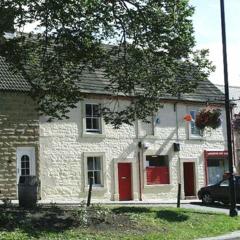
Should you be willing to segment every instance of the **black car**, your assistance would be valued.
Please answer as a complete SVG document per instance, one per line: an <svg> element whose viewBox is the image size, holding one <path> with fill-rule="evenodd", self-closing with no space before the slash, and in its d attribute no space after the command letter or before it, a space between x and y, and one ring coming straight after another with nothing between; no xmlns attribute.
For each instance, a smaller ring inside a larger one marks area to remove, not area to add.
<svg viewBox="0 0 240 240"><path fill-rule="evenodd" d="M221 203L227 204L230 202L229 195L229 179L224 179L219 182L213 185L208 186L201 188L198 192L198 198L205 204L210 204L216 201L223 202ZM240 176L235 176L236 195L236 199L237 203L240 203Z"/></svg>

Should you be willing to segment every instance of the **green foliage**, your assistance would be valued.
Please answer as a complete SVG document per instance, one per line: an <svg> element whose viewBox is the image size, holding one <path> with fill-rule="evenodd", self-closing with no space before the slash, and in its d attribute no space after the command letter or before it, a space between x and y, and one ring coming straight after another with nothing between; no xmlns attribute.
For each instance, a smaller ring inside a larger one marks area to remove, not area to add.
<svg viewBox="0 0 240 240"><path fill-rule="evenodd" d="M5 208L11 207L12 206L12 202L11 199L7 198L3 198L5 199L2 199L3 205Z"/></svg>
<svg viewBox="0 0 240 240"><path fill-rule="evenodd" d="M81 226L89 226L94 225L100 223L106 222L108 217L111 213L110 209L102 206L98 204L92 205L88 207L87 208L85 203L82 203L79 208L75 211L74 216Z"/></svg>
<svg viewBox="0 0 240 240"><path fill-rule="evenodd" d="M4 57L17 68L32 85L32 95L37 101L40 113L59 119L66 118L70 108L76 107L76 103L84 97L80 85L82 73L87 70L94 71L99 68L109 80L107 89L113 97L114 101L118 101L120 95L130 97L130 104L123 109L104 106L102 113L106 121L118 127L123 123L131 124L136 118L144 120L159 108L160 104L159 98L167 95L176 96L180 93L192 92L200 81L208 77L213 68L207 58L208 50L194 51L193 49L195 44L193 27L191 18L195 9L189 5L188 0L135 0L110 0L72 1L66 0L62 1L50 0L41 1L33 0L2 0L0 7L0 11L9 15L9 11L15 15L15 29L18 33L14 39L7 39L3 37L5 41L0 41L0 55ZM34 22L38 25L36 30L29 34L24 34L24 28L27 24ZM7 31L0 24L0 34Z"/></svg>

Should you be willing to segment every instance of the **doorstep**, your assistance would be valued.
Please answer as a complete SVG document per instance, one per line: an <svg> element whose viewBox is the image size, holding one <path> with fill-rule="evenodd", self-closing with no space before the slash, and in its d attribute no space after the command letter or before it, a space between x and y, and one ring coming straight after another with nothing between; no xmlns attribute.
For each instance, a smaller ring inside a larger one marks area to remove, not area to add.
<svg viewBox="0 0 240 240"><path fill-rule="evenodd" d="M193 200L198 198L195 196L185 196L185 200Z"/></svg>

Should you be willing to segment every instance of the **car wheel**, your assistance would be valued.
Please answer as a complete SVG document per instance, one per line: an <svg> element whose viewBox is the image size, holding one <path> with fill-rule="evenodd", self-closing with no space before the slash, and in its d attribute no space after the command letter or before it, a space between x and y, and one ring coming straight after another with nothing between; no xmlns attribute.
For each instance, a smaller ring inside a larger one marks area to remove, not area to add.
<svg viewBox="0 0 240 240"><path fill-rule="evenodd" d="M203 193L202 198L202 202L205 204L210 204L214 202L212 196L211 197L210 193Z"/></svg>

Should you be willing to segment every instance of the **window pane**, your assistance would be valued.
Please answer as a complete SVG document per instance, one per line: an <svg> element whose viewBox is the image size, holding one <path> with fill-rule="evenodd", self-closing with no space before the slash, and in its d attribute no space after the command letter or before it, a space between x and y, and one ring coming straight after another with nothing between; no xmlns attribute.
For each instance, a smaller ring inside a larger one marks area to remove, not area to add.
<svg viewBox="0 0 240 240"><path fill-rule="evenodd" d="M99 157L95 157L94 161L95 159L95 168L93 169L97 170L101 170L101 161Z"/></svg>
<svg viewBox="0 0 240 240"><path fill-rule="evenodd" d="M25 169L21 169L21 175L24 176L25 176Z"/></svg>
<svg viewBox="0 0 240 240"><path fill-rule="evenodd" d="M92 129L92 118L86 118L86 128L88 129Z"/></svg>
<svg viewBox="0 0 240 240"><path fill-rule="evenodd" d="M25 168L25 162L21 162L21 168Z"/></svg>
<svg viewBox="0 0 240 240"><path fill-rule="evenodd" d="M30 168L29 165L29 161L25 163L25 167L29 169Z"/></svg>
<svg viewBox="0 0 240 240"><path fill-rule="evenodd" d="M200 129L197 128L194 121L192 121L190 122L191 126L191 134L196 135L200 135ZM195 120L196 116L196 111L190 111L190 115L191 115L193 120Z"/></svg>
<svg viewBox="0 0 240 240"><path fill-rule="evenodd" d="M167 168L169 163L168 156L166 155L148 155L147 154L146 159L149 163L149 166L156 166L154 167L163 166L167 166Z"/></svg>
<svg viewBox="0 0 240 240"><path fill-rule="evenodd" d="M101 176L100 171L95 171L94 174L94 184L101 184Z"/></svg>
<svg viewBox="0 0 240 240"><path fill-rule="evenodd" d="M92 119L93 121L93 129L98 130L100 129L99 122L99 118L94 118Z"/></svg>
<svg viewBox="0 0 240 240"><path fill-rule="evenodd" d="M92 105L90 104L86 104L86 109L85 107L86 115L86 116L90 116L91 118L92 114Z"/></svg>
<svg viewBox="0 0 240 240"><path fill-rule="evenodd" d="M88 157L87 160L88 170L93 170L94 169L93 164L93 157Z"/></svg>
<svg viewBox="0 0 240 240"><path fill-rule="evenodd" d="M25 170L26 175L30 175L30 170L28 169Z"/></svg>
<svg viewBox="0 0 240 240"><path fill-rule="evenodd" d="M100 105L92 105L93 113L94 118L95 117L99 117L100 114L99 109L100 111L99 106Z"/></svg>
<svg viewBox="0 0 240 240"><path fill-rule="evenodd" d="M93 173L94 172L90 171L88 173L88 184L90 184L90 178L93 177ZM94 182L93 181L93 183L94 183Z"/></svg>
<svg viewBox="0 0 240 240"><path fill-rule="evenodd" d="M24 162L29 161L29 156L25 155L24 155L21 157L21 161Z"/></svg>
<svg viewBox="0 0 240 240"><path fill-rule="evenodd" d="M195 120L195 111L190 111L190 114L193 120Z"/></svg>
<svg viewBox="0 0 240 240"><path fill-rule="evenodd" d="M224 181L219 185L222 186L229 186L229 180L226 180Z"/></svg>

